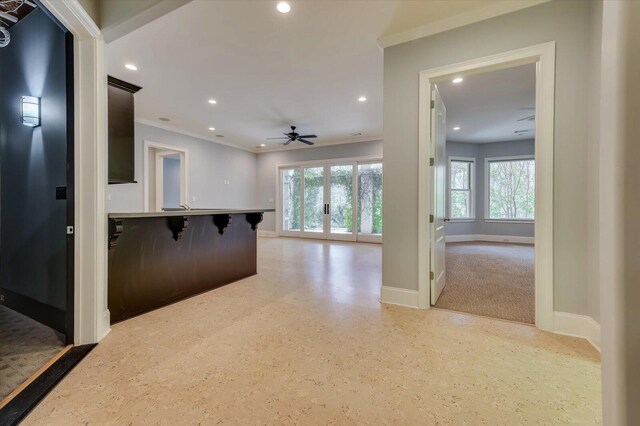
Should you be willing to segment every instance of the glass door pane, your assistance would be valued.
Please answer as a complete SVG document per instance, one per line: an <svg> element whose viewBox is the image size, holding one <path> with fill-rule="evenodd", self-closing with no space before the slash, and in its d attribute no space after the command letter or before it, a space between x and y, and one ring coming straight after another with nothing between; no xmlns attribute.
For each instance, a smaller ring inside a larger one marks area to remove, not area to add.
<svg viewBox="0 0 640 426"><path fill-rule="evenodd" d="M324 189L324 166L318 167L304 167L304 232L324 233L324 220L325 212Z"/></svg>
<svg viewBox="0 0 640 426"><path fill-rule="evenodd" d="M301 219L301 179L300 181L301 172L299 168L294 169L285 169L281 171L282 175L282 223L282 231L300 231Z"/></svg>
<svg viewBox="0 0 640 426"><path fill-rule="evenodd" d="M330 232L333 237L350 237L354 235L354 165L334 165L330 166L330 209Z"/></svg>
<svg viewBox="0 0 640 426"><path fill-rule="evenodd" d="M364 164L358 164L358 210L357 214L358 226L358 234L382 236L382 181L383 177L382 168L382 163L366 163Z"/></svg>

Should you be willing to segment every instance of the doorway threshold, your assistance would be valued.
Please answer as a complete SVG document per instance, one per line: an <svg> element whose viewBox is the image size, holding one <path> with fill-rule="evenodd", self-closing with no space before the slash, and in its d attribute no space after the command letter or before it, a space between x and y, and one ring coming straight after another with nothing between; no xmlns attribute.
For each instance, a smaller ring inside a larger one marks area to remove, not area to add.
<svg viewBox="0 0 640 426"><path fill-rule="evenodd" d="M68 345L46 364L4 399L0 403L0 424L5 425L16 425L22 421L38 404L97 344L90 344L78 346Z"/></svg>

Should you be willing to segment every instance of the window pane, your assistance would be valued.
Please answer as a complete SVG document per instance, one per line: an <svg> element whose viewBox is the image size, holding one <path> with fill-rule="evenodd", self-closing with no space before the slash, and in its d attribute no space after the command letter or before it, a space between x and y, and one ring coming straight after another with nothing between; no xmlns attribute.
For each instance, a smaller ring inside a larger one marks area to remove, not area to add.
<svg viewBox="0 0 640 426"><path fill-rule="evenodd" d="M383 168L382 163L375 163L371 164L358 164L358 232L361 234L382 234L382 190Z"/></svg>
<svg viewBox="0 0 640 426"><path fill-rule="evenodd" d="M450 175L451 183L451 189L470 189L470 170L471 162L451 161L451 171Z"/></svg>
<svg viewBox="0 0 640 426"><path fill-rule="evenodd" d="M533 220L535 215L535 160L515 160L513 161L493 161L489 163L489 219L528 219Z"/></svg>
<svg viewBox="0 0 640 426"><path fill-rule="evenodd" d="M452 219L467 218L471 217L470 210L470 192L465 190L466 191L458 190L451 190L451 210L450 214Z"/></svg>
<svg viewBox="0 0 640 426"><path fill-rule="evenodd" d="M351 165L340 165L336 166L331 166L330 170L331 188L331 201L330 205L331 213L331 232L336 233L352 233L353 229L353 171L354 167Z"/></svg>
<svg viewBox="0 0 640 426"><path fill-rule="evenodd" d="M282 208L283 214L283 218L282 229L286 231L291 231L300 230L300 169L288 169L286 170L282 170L282 200L283 204Z"/></svg>
<svg viewBox="0 0 640 426"><path fill-rule="evenodd" d="M304 230L314 232L322 232L324 229L323 221L324 217L324 167L304 168Z"/></svg>

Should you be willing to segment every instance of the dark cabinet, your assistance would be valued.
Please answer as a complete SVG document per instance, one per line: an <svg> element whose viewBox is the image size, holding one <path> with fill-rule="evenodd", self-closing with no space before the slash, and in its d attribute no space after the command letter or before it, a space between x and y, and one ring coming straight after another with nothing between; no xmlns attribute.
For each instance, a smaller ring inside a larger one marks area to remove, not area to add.
<svg viewBox="0 0 640 426"><path fill-rule="evenodd" d="M109 76L108 82L108 184L135 183L135 139L134 135L135 119L134 94L139 91L140 87Z"/></svg>

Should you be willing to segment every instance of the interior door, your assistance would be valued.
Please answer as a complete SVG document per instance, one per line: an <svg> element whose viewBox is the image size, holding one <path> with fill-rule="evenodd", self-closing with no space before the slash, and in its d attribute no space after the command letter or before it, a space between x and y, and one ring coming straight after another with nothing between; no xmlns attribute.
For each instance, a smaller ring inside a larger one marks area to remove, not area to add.
<svg viewBox="0 0 640 426"><path fill-rule="evenodd" d="M328 207L325 198L325 165L320 166L311 166L303 167L302 172L303 176L302 219L302 236L311 238L326 239L326 218L328 214Z"/></svg>
<svg viewBox="0 0 640 426"><path fill-rule="evenodd" d="M432 192L431 213L433 220L431 224L431 239L430 243L431 263L430 275L431 283L431 305L435 304L446 284L445 263L445 240L446 184L445 180L446 172L445 147L446 139L446 109L436 85L433 85L432 96L431 123L432 157L433 161L432 176L433 188Z"/></svg>
<svg viewBox="0 0 640 426"><path fill-rule="evenodd" d="M327 237L335 240L356 241L356 226L357 222L356 218L355 199L356 177L356 167L355 163L347 163L345 164L336 164L327 166L326 172L327 204L327 214L326 221Z"/></svg>

